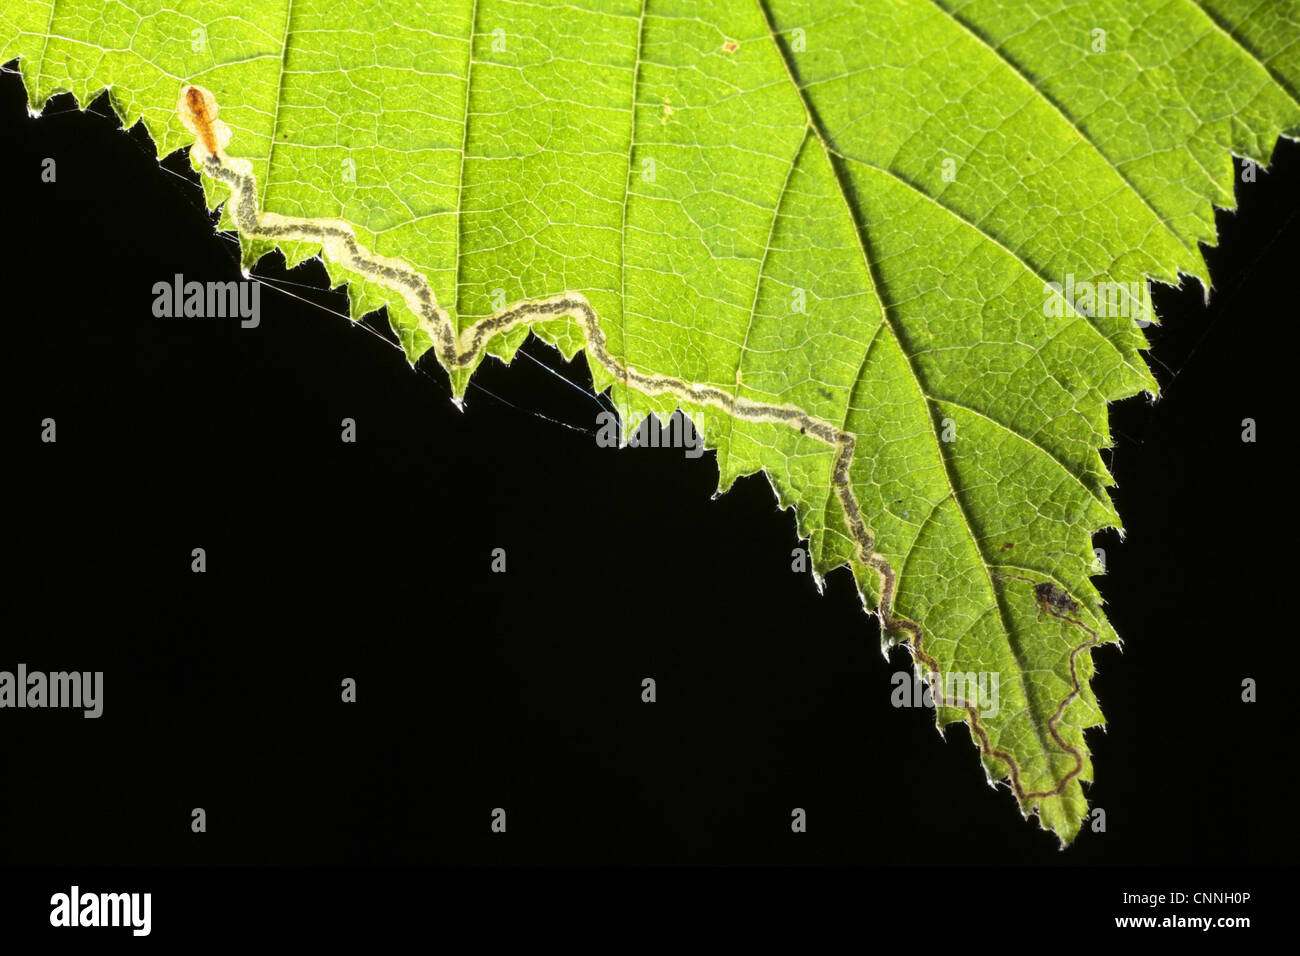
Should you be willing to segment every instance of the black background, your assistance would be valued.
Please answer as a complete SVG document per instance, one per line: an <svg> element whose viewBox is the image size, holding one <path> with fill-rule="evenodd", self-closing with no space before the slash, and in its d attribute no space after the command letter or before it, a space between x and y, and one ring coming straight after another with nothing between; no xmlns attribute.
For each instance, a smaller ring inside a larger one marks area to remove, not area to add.
<svg viewBox="0 0 1300 956"><path fill-rule="evenodd" d="M1221 248L1208 251L1215 291L1207 308L1199 285L1155 291L1163 328L1150 330L1161 400L1132 399L1113 408L1115 495L1128 535L1100 534L1111 572L1098 581L1125 649L1101 649L1094 686L1110 728L1089 733L1097 779L1088 796L1108 813L1106 833L1083 832L1068 850L1020 816L1008 790L989 788L964 729L938 737L929 711L892 708L890 674L910 666L901 648L887 663L845 571L833 573L825 596L788 566L796 533L762 477L750 477L717 501L714 455L691 461L675 450L598 449L592 434L597 404L530 360L483 365L461 413L432 358L411 372L378 314L358 328L320 308L347 310L314 261L287 275L276 256L255 271L317 287L298 300L264 287L261 325L152 317L154 282L238 278L235 243L214 233L185 153L157 162L143 129L122 132L104 96L85 114L63 96L32 120L16 76L0 77L0 191L8 236L3 324L4 637L0 668L104 670L105 713L3 711L0 863L16 865L578 863L1127 866L1228 866L1290 863L1295 850L1289 790L1294 519L1294 275L1300 243L1300 144L1281 142L1270 170L1238 188L1239 212L1219 214ZM581 384L587 373L531 339L525 349ZM358 704L339 703L341 678L358 680ZM508 834L489 832L491 808L508 809ZM507 549L508 573L489 573L492 548ZM1242 678L1259 681L1259 703L1240 702ZM58 444L40 443L42 418L57 419ZM341 418L357 420L359 442L339 441ZM207 549L208 573L190 573L193 547ZM206 808L208 833L191 833L191 808ZM644 676L658 680L658 703L640 702ZM808 810L808 833L790 832L794 806ZM1258 443L1241 442L1242 418L1257 419ZM43 158L57 160L57 183L40 182Z"/></svg>

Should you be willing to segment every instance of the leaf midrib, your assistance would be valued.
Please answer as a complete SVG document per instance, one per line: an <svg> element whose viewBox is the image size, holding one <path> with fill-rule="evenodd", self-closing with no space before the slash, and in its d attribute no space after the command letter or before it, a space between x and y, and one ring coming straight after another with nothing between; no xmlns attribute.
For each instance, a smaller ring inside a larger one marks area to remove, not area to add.
<svg viewBox="0 0 1300 956"><path fill-rule="evenodd" d="M464 103L462 115L462 142L457 183L456 216L456 226L454 250L455 254L451 310L455 317L456 329L458 335L462 330L460 310L461 294L461 255L464 226L463 210L465 170L469 133L475 39L477 35L478 0L472 0L467 41L468 48L467 52Z"/></svg>
<svg viewBox="0 0 1300 956"><path fill-rule="evenodd" d="M999 592L993 582L991 569L973 528L934 428L933 405L925 398L926 390L890 316L890 306L880 294L873 265L867 251L863 235L865 228L857 216L836 163L836 155L827 141L813 105L805 93L781 42L767 0L755 0L772 43L805 112L808 124L824 151L838 190L852 224L872 292L880 306L883 326L887 327L912 378L917 392L927 404L927 415L935 450L959 515L981 564L1006 645L1016 667L1016 679L1039 746L1045 772L1049 777L1053 777L1045 730L1046 720L1040 720L1025 682L1026 664L1009 628ZM897 583L900 590L902 581L900 575Z"/></svg>
<svg viewBox="0 0 1300 956"><path fill-rule="evenodd" d="M267 151L266 170L263 176L262 195L258 198L262 207L266 209L266 200L272 177L273 159L277 143L278 121L283 95L283 91L291 29L294 0L287 0L277 80L277 89L270 129L270 143Z"/></svg>

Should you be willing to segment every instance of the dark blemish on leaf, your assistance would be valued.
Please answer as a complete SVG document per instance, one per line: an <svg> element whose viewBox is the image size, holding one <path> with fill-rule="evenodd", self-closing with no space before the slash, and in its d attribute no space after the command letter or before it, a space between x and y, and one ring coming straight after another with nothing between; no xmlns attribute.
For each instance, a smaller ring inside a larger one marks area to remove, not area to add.
<svg viewBox="0 0 1300 956"><path fill-rule="evenodd" d="M733 53L738 49L739 43L729 40L724 43L723 48L724 52Z"/></svg>
<svg viewBox="0 0 1300 956"><path fill-rule="evenodd" d="M1005 542L1002 546L1000 550L1004 552L1014 547L1014 543L1010 542Z"/></svg>
<svg viewBox="0 0 1300 956"><path fill-rule="evenodd" d="M1073 621L1067 615L1078 612L1080 607L1065 591L1051 581L1037 582L1019 575L995 573L995 577L1005 580L1013 580L1022 581L1033 585L1035 598L1041 610L1056 617ZM1082 627L1087 627L1078 622L1074 621Z"/></svg>
<svg viewBox="0 0 1300 956"><path fill-rule="evenodd" d="M1079 605L1063 590L1051 582L1043 582L1035 585L1035 595L1042 609L1058 616L1067 613L1073 613L1079 611Z"/></svg>

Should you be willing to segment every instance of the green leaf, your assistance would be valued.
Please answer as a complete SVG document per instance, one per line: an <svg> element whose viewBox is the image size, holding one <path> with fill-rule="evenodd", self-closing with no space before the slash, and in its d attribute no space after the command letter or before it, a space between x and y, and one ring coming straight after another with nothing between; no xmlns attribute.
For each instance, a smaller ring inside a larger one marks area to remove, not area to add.
<svg viewBox="0 0 1300 956"><path fill-rule="evenodd" d="M458 398L485 353L508 360L530 328L569 356L586 347L597 387L610 389L626 423L684 408L717 451L723 490L743 475L765 470L783 507L794 507L818 576L849 564L864 598L944 690L939 722L967 721L991 781L1007 779L1024 809L1068 842L1078 832L1093 771L1082 731L1104 722L1089 685L1093 645L1118 640L1102 613L1090 534L1119 524L1098 450L1108 446L1107 403L1157 387L1140 353L1146 341L1123 296L1087 300L1087 282L1145 294L1146 281L1210 280L1198 244L1215 241L1214 208L1233 206L1234 155L1265 164L1277 135L1300 132L1300 14L1293 0L1261 0L1246 14L1233 0L963 0L820 1L588 0L553 6L509 0L369 3L345 0L270 3L22 0L0 12L2 57L19 59L33 109L64 89L86 104L104 87L127 124L142 120L164 154L194 142L177 109L188 83L212 92L231 137L222 151L193 150L212 204L230 197L222 224L240 229L246 266L279 243L293 264L322 249L333 281L348 283L354 317L384 306L412 363L428 350L449 369ZM998 675L997 705L951 677Z"/></svg>

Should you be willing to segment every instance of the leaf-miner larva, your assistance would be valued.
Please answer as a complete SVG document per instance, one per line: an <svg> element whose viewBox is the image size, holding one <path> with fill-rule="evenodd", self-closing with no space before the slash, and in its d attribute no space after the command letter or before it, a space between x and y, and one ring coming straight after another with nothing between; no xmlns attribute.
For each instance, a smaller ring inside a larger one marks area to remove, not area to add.
<svg viewBox="0 0 1300 956"><path fill-rule="evenodd" d="M183 124L196 138L196 142L207 154L219 157L232 135L228 126L217 119L218 108L214 97L208 90L196 85L187 85L182 89L178 105L178 113ZM205 157L199 156L200 161Z"/></svg>

